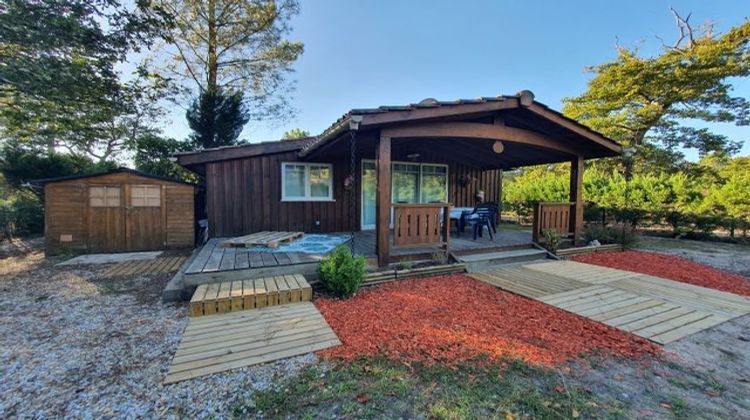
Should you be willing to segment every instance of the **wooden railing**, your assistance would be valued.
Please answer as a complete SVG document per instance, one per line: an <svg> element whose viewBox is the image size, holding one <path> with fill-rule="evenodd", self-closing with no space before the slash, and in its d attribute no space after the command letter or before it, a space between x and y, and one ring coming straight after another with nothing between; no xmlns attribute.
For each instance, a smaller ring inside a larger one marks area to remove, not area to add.
<svg viewBox="0 0 750 420"><path fill-rule="evenodd" d="M415 246L437 244L442 244L447 248L449 239L450 217L451 204L447 203L429 204L393 204L393 246Z"/></svg>
<svg viewBox="0 0 750 420"><path fill-rule="evenodd" d="M554 229L559 235L567 236L571 234L571 214L574 203L564 202L538 202L534 208L532 240L538 244L543 237L543 231L547 229Z"/></svg>

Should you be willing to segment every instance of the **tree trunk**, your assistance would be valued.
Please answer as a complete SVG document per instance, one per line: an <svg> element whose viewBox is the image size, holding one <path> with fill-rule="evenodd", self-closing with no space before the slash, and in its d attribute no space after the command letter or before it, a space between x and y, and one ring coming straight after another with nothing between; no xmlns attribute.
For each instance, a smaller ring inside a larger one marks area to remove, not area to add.
<svg viewBox="0 0 750 420"><path fill-rule="evenodd" d="M208 0L208 39L207 84L207 91L212 93L216 92L218 75L217 48L218 40L216 23L216 0Z"/></svg>

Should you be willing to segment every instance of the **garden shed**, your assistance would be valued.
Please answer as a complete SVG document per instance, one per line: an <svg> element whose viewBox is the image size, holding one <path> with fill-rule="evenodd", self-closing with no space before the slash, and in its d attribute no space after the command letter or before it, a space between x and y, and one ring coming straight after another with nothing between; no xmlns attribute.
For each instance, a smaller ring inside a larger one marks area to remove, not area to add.
<svg viewBox="0 0 750 420"><path fill-rule="evenodd" d="M192 184L152 175L126 168L118 168L105 172L40 180L36 182L44 185L45 207L45 248L48 256L67 252L84 253L144 251L192 247L194 243L194 198L195 190Z"/></svg>

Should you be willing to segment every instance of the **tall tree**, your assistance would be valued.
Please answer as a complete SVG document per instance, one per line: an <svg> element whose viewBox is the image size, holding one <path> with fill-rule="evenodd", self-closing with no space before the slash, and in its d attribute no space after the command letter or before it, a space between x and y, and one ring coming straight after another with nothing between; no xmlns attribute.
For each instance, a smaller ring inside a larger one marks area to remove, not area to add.
<svg viewBox="0 0 750 420"><path fill-rule="evenodd" d="M309 131L298 128L294 128L292 129L287 131L283 133L282 138L284 140L290 140L303 138L311 136Z"/></svg>
<svg viewBox="0 0 750 420"><path fill-rule="evenodd" d="M129 113L128 93L124 92L115 66L126 59L127 54L148 45L162 21L158 8L143 14L139 2L135 7L122 5L118 0L7 0L0 5L0 101L0 129L3 138L31 148L46 149L47 153L53 153L58 145L86 153L99 147L96 143L107 140L109 125L116 117Z"/></svg>
<svg viewBox="0 0 750 420"><path fill-rule="evenodd" d="M563 113L629 146L635 147L640 155L656 162L668 165L682 158L681 148L693 148L704 154L713 152L730 153L738 151L741 143L706 128L695 127L690 121L726 122L742 125L750 124L750 105L746 99L732 95L732 78L747 77L750 73L750 20L722 34L714 33L710 24L695 28L690 22L690 16L684 18L672 9L679 33L678 39L670 45L664 44L662 53L652 57L641 57L638 50L618 46L618 56L615 60L588 69L595 75L588 85L588 90L579 96L565 99ZM632 161L626 159L626 175L632 171Z"/></svg>
<svg viewBox="0 0 750 420"><path fill-rule="evenodd" d="M211 148L237 144L237 140L249 118L248 112L242 100L242 94L238 92L226 94L220 89L218 90L202 92L194 101L186 114L189 126L193 131L191 140L195 148Z"/></svg>
<svg viewBox="0 0 750 420"><path fill-rule="evenodd" d="M219 90L243 92L250 118L254 120L266 120L284 117L289 113L288 96L290 89L287 77L292 70L292 65L302 53L304 44L284 39L290 31L289 20L300 11L297 0L155 0L157 4L172 15L174 26L165 37L169 42L164 47L171 55L164 69L180 82L188 95L194 97L194 92L211 94Z"/></svg>

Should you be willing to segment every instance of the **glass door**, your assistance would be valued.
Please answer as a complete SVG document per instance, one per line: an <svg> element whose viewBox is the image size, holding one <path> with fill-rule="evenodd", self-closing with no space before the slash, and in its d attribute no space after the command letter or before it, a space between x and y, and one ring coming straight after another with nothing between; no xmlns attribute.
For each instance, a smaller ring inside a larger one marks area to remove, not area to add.
<svg viewBox="0 0 750 420"><path fill-rule="evenodd" d="M361 183L362 187L361 218L361 230L370 230L375 228L376 220L376 169L375 162L363 160L362 165Z"/></svg>

